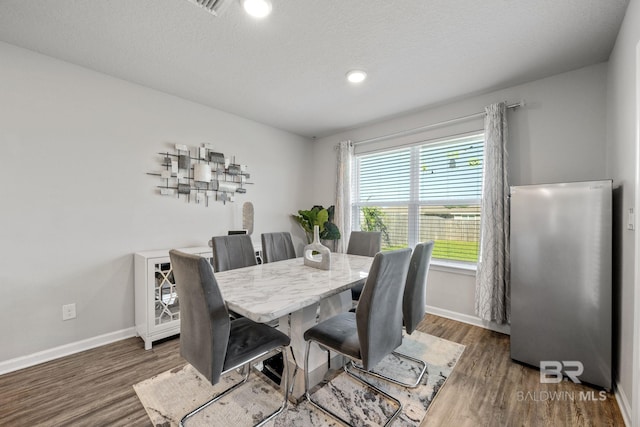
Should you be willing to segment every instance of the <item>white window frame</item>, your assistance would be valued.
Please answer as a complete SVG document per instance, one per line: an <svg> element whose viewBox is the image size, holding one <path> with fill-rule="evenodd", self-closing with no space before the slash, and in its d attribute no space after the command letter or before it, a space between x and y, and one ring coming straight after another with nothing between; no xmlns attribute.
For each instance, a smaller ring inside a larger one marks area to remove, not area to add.
<svg viewBox="0 0 640 427"><path fill-rule="evenodd" d="M442 145L453 143L458 139L469 138L481 138L484 145L484 131L480 130L460 135L453 135L433 140L427 140L405 145L393 146L386 148L358 153L353 157L352 204L351 208L353 230L360 230L360 209L367 206L388 207L408 207L408 244L412 249L419 242L420 208L424 206L461 205L481 205L481 197L474 199L454 199L420 200L420 182L416 174L420 174L420 151L423 146ZM360 168L359 157L379 153L389 152L403 149L410 149L410 196L408 201L376 202L359 202L359 186ZM434 269L468 275L475 275L477 263L464 261L433 258L432 263Z"/></svg>

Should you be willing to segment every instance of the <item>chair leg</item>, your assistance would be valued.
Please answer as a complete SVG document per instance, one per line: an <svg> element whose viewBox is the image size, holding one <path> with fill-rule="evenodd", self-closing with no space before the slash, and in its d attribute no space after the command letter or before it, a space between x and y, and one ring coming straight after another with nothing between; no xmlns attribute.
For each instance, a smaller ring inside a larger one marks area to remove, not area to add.
<svg viewBox="0 0 640 427"><path fill-rule="evenodd" d="M387 381L407 388L416 388L421 382L426 372L427 366L426 362L421 360L399 352L394 351L392 354L401 359L408 360L417 364L422 368L415 382L411 383L403 382L391 377L378 373L374 371L369 371L365 370L362 366L352 362L349 365L358 371ZM347 367L345 364L345 370Z"/></svg>
<svg viewBox="0 0 640 427"><path fill-rule="evenodd" d="M192 417L231 392L247 382L251 370L250 366L244 365L242 369L245 373L242 381L230 387L217 395L182 417L179 424L180 427L184 427L184 423L190 418Z"/></svg>
<svg viewBox="0 0 640 427"><path fill-rule="evenodd" d="M281 407L269 415L260 422L253 427L258 427L262 426L269 421L284 411L287 406L288 402L289 390L288 384L289 378L288 355L287 348L281 348L281 352L283 356L283 373L284 383L282 384L282 388L284 391L284 398Z"/></svg>
<svg viewBox="0 0 640 427"><path fill-rule="evenodd" d="M313 401L309 392L309 377L308 366L311 341L310 339L307 343L305 355L305 395L310 404L319 409L323 412L342 423L348 426L353 426L348 422L341 417L328 409L322 406L317 402ZM350 377L370 388L381 395L395 403L399 407L386 422L384 426L389 426L401 412L403 407L402 403L397 399L365 380L346 370L346 364L344 370Z"/></svg>
<svg viewBox="0 0 640 427"><path fill-rule="evenodd" d="M187 420L230 393L247 382L252 367L244 365L242 370L246 372L242 380L238 383L230 387L203 404L186 415L180 420L179 426L184 427L184 424ZM283 384L284 388L284 397L282 405L275 411L254 426L254 427L258 427L263 425L279 414L284 411L288 403L289 388L288 387L288 366L287 347L280 348L280 352L283 354L284 366L283 375L285 379Z"/></svg>
<svg viewBox="0 0 640 427"><path fill-rule="evenodd" d="M295 385L295 378L297 374L298 370L298 367L294 352L293 353L293 348L290 347L291 351L291 356L293 361L294 369L293 373L291 377L291 383L290 388L288 391L289 394L293 394L293 389Z"/></svg>
<svg viewBox="0 0 640 427"><path fill-rule="evenodd" d="M347 370L345 364L344 369L347 374L354 379L364 384L393 402L398 405L398 409L392 414L384 425L386 427L390 425L399 415L402 411L404 405L398 399L390 395L382 390L371 383L353 374Z"/></svg>

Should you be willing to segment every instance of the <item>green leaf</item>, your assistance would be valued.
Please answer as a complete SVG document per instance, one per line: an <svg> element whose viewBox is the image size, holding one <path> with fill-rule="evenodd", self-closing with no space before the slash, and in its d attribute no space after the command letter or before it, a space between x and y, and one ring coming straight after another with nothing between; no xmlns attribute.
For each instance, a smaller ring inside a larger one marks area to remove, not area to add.
<svg viewBox="0 0 640 427"><path fill-rule="evenodd" d="M336 225L332 223L327 221L324 225L324 232L320 237L325 240L336 240L341 238L341 235L339 230L337 226Z"/></svg>
<svg viewBox="0 0 640 427"><path fill-rule="evenodd" d="M321 233L325 230L325 225L328 221L329 215L326 209L321 209L323 210L318 211L314 225L318 225Z"/></svg>
<svg viewBox="0 0 640 427"><path fill-rule="evenodd" d="M332 205L326 209L329 215L328 220L330 223L334 223L335 207L336 206Z"/></svg>
<svg viewBox="0 0 640 427"><path fill-rule="evenodd" d="M331 206L325 209L322 205L315 205L309 210L299 210L297 215L292 215L292 217L304 230L309 240L313 237L313 229L315 225L319 226L320 237L325 240L334 240L340 238L340 232L333 222L335 207Z"/></svg>

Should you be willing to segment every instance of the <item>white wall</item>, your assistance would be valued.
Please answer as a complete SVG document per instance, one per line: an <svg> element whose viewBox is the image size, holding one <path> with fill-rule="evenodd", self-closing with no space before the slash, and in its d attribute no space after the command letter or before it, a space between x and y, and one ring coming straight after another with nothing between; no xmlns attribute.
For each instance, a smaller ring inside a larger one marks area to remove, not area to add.
<svg viewBox="0 0 640 427"><path fill-rule="evenodd" d="M526 107L508 113L509 127L509 173L511 185L602 179L610 178L606 171L605 105L607 65L603 63L500 91L471 97L441 106L369 125L317 140L314 146L315 175L328 177L325 181L315 181L314 192L325 205L335 202L335 145L340 140L358 141L460 117L482 111L485 105L501 101L512 103L525 99ZM429 278L427 304L445 313L455 314L462 319L476 319L474 311L475 276L439 270L435 267ZM380 146L421 141L442 136L482 129L484 121L480 118L392 141L356 147L360 149L376 148Z"/></svg>
<svg viewBox="0 0 640 427"><path fill-rule="evenodd" d="M635 279L634 269L637 262L635 251L635 232L626 229L626 220L628 209L636 206L635 193L637 147L636 138L638 114L636 106L637 73L636 66L636 47L640 41L640 2L632 0L629 5L614 49L610 58L607 91L607 141L608 147L607 170L621 188L616 201L617 208L614 248L616 256L614 260L614 270L615 302L617 309L614 319L617 347L616 356L618 369L616 375L620 392L629 405L638 404L639 398L633 396L632 378L633 366L634 288Z"/></svg>
<svg viewBox="0 0 640 427"><path fill-rule="evenodd" d="M288 215L313 203L303 176L311 169L312 143L307 139L248 120L6 44L0 42L0 156L2 163L0 170L0 283L3 302L0 312L0 362L61 345L134 326L133 253L137 251L188 246L206 246L209 238L241 225L241 206L244 201L253 201L256 215L254 238L267 231L291 231L303 237ZM254 185L234 203L215 203L208 208L156 194L160 179L145 173L160 170L160 151L170 149L175 142L195 146L205 141L248 165ZM61 305L76 302L77 320L61 321Z"/></svg>

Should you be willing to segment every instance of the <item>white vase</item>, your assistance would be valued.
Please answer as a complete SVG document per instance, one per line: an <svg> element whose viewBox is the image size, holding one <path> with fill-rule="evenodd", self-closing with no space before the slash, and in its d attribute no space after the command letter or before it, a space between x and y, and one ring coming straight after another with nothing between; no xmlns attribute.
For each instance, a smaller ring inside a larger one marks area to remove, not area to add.
<svg viewBox="0 0 640 427"><path fill-rule="evenodd" d="M321 244L319 237L319 226L314 226L314 239L312 243L304 247L304 265L329 271L331 263L331 253L329 248ZM318 253L314 256L314 252Z"/></svg>

